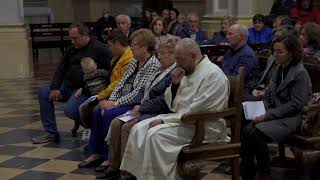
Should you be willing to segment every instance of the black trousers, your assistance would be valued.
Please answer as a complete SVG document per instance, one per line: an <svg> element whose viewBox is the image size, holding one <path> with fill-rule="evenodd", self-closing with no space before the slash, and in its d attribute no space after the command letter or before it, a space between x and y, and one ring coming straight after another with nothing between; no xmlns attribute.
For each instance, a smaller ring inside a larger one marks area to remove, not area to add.
<svg viewBox="0 0 320 180"><path fill-rule="evenodd" d="M252 121L242 129L241 136L241 148L240 155L242 160L240 165L241 173L243 180L252 180L257 173L262 176L270 175L270 161L269 152L268 148L267 143L272 142L272 139L256 128L254 123ZM255 158L257 163L255 165Z"/></svg>

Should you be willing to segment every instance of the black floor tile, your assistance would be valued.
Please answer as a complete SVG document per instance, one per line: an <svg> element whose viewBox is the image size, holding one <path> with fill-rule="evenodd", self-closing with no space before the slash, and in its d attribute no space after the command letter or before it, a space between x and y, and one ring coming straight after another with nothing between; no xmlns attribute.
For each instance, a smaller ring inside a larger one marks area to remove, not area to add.
<svg viewBox="0 0 320 180"><path fill-rule="evenodd" d="M76 161L82 161L88 157L83 151L77 150L73 150L63 155L56 158L55 159L63 160Z"/></svg>
<svg viewBox="0 0 320 180"><path fill-rule="evenodd" d="M7 146L0 147L0 154L3 155L16 156L28 151L32 150L36 147L25 147L21 146L5 145Z"/></svg>
<svg viewBox="0 0 320 180"><path fill-rule="evenodd" d="M13 144L20 143L29 142L31 141L31 137L39 136L40 135L42 131L40 130L22 129L14 129L16 130L12 130L6 133L0 134L0 145Z"/></svg>
<svg viewBox="0 0 320 180"><path fill-rule="evenodd" d="M25 169L30 169L43 163L49 160L49 159L30 158L28 157L16 157L11 159L10 159L4 162L0 163L0 167L10 168Z"/></svg>
<svg viewBox="0 0 320 180"><path fill-rule="evenodd" d="M63 173L46 172L34 171L27 171L13 178L10 179L13 180L54 180L64 175Z"/></svg>

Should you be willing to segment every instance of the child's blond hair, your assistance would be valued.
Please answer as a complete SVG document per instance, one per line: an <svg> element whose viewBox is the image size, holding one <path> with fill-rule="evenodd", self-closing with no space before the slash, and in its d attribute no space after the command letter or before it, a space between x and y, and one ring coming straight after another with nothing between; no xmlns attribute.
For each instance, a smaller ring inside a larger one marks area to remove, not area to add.
<svg viewBox="0 0 320 180"><path fill-rule="evenodd" d="M89 72L91 72L97 68L97 66L94 60L90 57L85 57L81 59L81 67L84 73Z"/></svg>

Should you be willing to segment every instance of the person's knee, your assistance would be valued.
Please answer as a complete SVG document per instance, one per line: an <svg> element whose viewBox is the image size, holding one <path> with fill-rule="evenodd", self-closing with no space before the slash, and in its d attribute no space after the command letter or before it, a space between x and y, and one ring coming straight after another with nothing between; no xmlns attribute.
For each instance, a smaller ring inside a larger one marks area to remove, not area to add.
<svg viewBox="0 0 320 180"><path fill-rule="evenodd" d="M126 123L122 126L121 131L121 133L125 135L131 134L130 133L132 127L133 126L127 123Z"/></svg>
<svg viewBox="0 0 320 180"><path fill-rule="evenodd" d="M103 117L106 118L112 117L114 113L112 109L107 109L109 110L105 110L103 114Z"/></svg>
<svg viewBox="0 0 320 180"><path fill-rule="evenodd" d="M65 104L64 107L64 113L67 117L71 119L76 120L78 119L79 115L78 107L75 107L68 104Z"/></svg>
<svg viewBox="0 0 320 180"><path fill-rule="evenodd" d="M120 130L122 125L123 125L122 121L116 118L112 120L110 127L112 129L116 129Z"/></svg>
<svg viewBox="0 0 320 180"><path fill-rule="evenodd" d="M41 86L38 90L38 99L48 99L50 94L50 88L48 84Z"/></svg>
<svg viewBox="0 0 320 180"><path fill-rule="evenodd" d="M246 125L242 130L241 135L242 139L248 139L249 136L251 136L255 129L255 126L254 125L250 123L251 124Z"/></svg>

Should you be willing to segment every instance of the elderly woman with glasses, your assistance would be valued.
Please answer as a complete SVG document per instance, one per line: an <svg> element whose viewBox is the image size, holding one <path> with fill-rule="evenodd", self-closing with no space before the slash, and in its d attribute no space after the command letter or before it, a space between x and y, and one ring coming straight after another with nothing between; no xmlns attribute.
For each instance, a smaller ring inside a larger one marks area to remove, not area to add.
<svg viewBox="0 0 320 180"><path fill-rule="evenodd" d="M144 120L155 116L159 114L166 114L171 112L166 104L164 94L166 89L170 86L171 82L171 78L170 74L176 66L173 51L178 39L171 39L166 42L161 44L158 50L158 55L161 66L160 70L152 76L149 79L144 89L139 92L139 99L142 99L140 103L127 113L134 117L139 115L139 117L127 122L124 122L119 119L113 120L110 127L110 135L108 140L109 146L109 167L104 176L102 177L105 178L112 179L119 176L120 171L119 170L121 162L126 146L129 136L131 128L137 123ZM122 171L122 176L129 176L129 175Z"/></svg>
<svg viewBox="0 0 320 180"><path fill-rule="evenodd" d="M98 102L100 107L94 112L91 124L91 133L89 143L89 151L91 155L83 162L79 164L79 167L86 167L97 166L103 161L107 161L108 159L106 152L108 152L108 146L105 141L111 122L114 118L124 113L133 108L135 104L139 103L141 99L137 97L139 92L145 85L149 77L153 76L153 74L159 70L160 64L157 58L153 54L155 46L155 39L153 33L147 29L141 29L134 32L131 36L131 47L134 59L129 64L124 75L111 94L108 100ZM103 162L103 165L108 164L107 162Z"/></svg>

